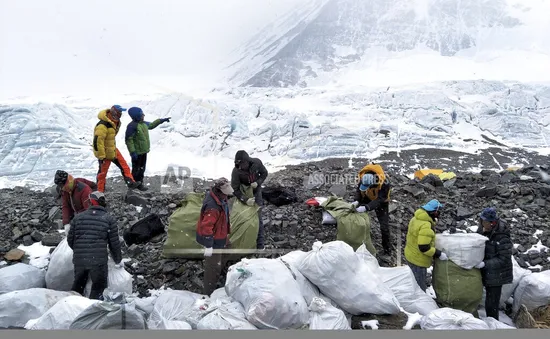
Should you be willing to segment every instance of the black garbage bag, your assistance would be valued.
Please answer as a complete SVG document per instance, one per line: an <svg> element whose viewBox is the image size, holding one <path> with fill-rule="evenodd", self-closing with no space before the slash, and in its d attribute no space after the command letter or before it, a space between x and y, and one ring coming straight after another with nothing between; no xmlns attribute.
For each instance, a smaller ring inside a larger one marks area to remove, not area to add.
<svg viewBox="0 0 550 339"><path fill-rule="evenodd" d="M129 247L133 244L140 244L144 243L161 234L165 232L165 228L160 217L156 214L151 214L138 221L133 225L129 228L125 230L123 236L125 242Z"/></svg>
<svg viewBox="0 0 550 339"><path fill-rule="evenodd" d="M281 206L290 204L298 201L297 195L293 191L286 187L278 186L268 187L262 188L262 196L263 200L267 201L272 204L278 207Z"/></svg>

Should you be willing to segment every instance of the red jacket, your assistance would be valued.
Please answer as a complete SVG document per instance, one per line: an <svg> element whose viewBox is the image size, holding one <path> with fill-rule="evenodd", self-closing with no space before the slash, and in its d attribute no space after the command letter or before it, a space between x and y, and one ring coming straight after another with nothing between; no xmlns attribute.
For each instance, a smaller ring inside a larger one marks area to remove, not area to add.
<svg viewBox="0 0 550 339"><path fill-rule="evenodd" d="M74 178L76 179L69 178L62 190L61 196L62 198L62 217L64 225L69 224L75 214L77 214L87 210L90 205L89 196L97 187L95 183L83 178Z"/></svg>
<svg viewBox="0 0 550 339"><path fill-rule="evenodd" d="M203 202L200 217L197 224L196 233L196 239L198 243L208 248L216 248L218 249L226 247L227 243L227 239L230 232L230 224L228 203L226 197L222 195L219 196L210 190L207 194Z"/></svg>

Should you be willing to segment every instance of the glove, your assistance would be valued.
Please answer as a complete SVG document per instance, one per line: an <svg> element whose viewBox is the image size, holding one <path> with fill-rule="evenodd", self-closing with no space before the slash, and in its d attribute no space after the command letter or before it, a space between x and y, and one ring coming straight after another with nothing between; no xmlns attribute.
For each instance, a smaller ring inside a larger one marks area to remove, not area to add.
<svg viewBox="0 0 550 339"><path fill-rule="evenodd" d="M481 269L486 266L485 265L485 264L482 260L482 262L475 266L475 268Z"/></svg>
<svg viewBox="0 0 550 339"><path fill-rule="evenodd" d="M211 257L213 252L213 248L205 248L204 255L206 257Z"/></svg>
<svg viewBox="0 0 550 339"><path fill-rule="evenodd" d="M134 161L136 161L138 157L138 154L136 152L132 152L131 155L131 159Z"/></svg>
<svg viewBox="0 0 550 339"><path fill-rule="evenodd" d="M249 206L253 206L255 202L255 199L253 198L249 198L246 202L247 205Z"/></svg>
<svg viewBox="0 0 550 339"><path fill-rule="evenodd" d="M161 124L162 123L166 122L170 122L171 117L167 117L169 118L164 118L160 119Z"/></svg>
<svg viewBox="0 0 550 339"><path fill-rule="evenodd" d="M357 207L359 203L358 201L355 201L351 203L352 206Z"/></svg>
<svg viewBox="0 0 550 339"><path fill-rule="evenodd" d="M258 184L255 182L251 183L250 185L253 189L257 188Z"/></svg>
<svg viewBox="0 0 550 339"><path fill-rule="evenodd" d="M365 206L361 206L357 208L356 207L356 211L360 213L366 212L366 208Z"/></svg>
<svg viewBox="0 0 550 339"><path fill-rule="evenodd" d="M439 260L445 261L449 259L448 258L446 254L442 252L440 255Z"/></svg>

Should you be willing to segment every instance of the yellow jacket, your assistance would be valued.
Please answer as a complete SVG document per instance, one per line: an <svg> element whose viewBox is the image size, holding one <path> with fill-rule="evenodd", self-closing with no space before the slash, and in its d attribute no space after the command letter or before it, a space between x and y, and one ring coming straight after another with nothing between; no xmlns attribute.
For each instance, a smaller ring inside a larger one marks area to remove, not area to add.
<svg viewBox="0 0 550 339"><path fill-rule="evenodd" d="M108 118L107 113L110 110L106 109L99 112L98 117L99 121L94 130L93 148L94 156L100 160L106 159L107 160L114 160L116 157L116 136L120 128L120 122L116 123Z"/></svg>
<svg viewBox="0 0 550 339"><path fill-rule="evenodd" d="M430 217L426 211L422 209L415 210L414 216L409 222L406 240L405 251L405 257L407 261L417 266L427 268L431 266L433 257L436 252L435 243L435 232L432 228L435 224L434 220ZM421 252L418 246L420 245L429 245L430 249L425 252Z"/></svg>

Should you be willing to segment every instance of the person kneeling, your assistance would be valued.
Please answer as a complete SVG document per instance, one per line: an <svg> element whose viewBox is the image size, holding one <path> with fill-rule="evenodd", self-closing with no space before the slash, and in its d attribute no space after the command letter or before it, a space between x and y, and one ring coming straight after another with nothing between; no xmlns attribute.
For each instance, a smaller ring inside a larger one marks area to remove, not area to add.
<svg viewBox="0 0 550 339"><path fill-rule="evenodd" d="M115 218L108 213L106 209L107 204L103 193L97 191L91 193L89 197L91 205L87 210L75 216L71 222L67 238L69 247L73 250L74 278L72 290L82 295L89 277L92 281L92 285L89 299L103 299L103 291L107 288L108 276L108 248L116 265L119 266L122 259L121 247L119 238L117 222Z"/></svg>

